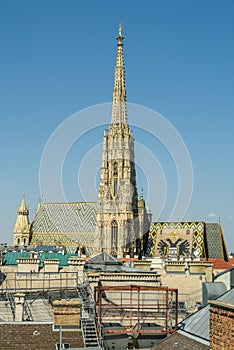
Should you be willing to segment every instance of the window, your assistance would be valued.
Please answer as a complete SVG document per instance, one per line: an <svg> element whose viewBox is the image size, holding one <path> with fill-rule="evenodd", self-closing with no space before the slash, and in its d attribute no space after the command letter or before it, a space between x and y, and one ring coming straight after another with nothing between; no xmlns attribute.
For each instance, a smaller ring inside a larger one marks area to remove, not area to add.
<svg viewBox="0 0 234 350"><path fill-rule="evenodd" d="M116 177L118 176L118 164L116 163L114 163L114 167L113 176Z"/></svg>
<svg viewBox="0 0 234 350"><path fill-rule="evenodd" d="M111 246L112 248L117 250L118 246L118 225L116 220L113 220L111 224Z"/></svg>
<svg viewBox="0 0 234 350"><path fill-rule="evenodd" d="M114 191L113 189L114 196L116 196L118 189L118 164L116 163L114 163L113 177L114 179L113 178Z"/></svg>
<svg viewBox="0 0 234 350"><path fill-rule="evenodd" d="M114 196L116 196L118 189L118 179L116 178L114 178Z"/></svg>
<svg viewBox="0 0 234 350"><path fill-rule="evenodd" d="M70 344L66 343L62 343L60 348L60 344L56 344L56 350L60 350L69 349L70 348Z"/></svg>

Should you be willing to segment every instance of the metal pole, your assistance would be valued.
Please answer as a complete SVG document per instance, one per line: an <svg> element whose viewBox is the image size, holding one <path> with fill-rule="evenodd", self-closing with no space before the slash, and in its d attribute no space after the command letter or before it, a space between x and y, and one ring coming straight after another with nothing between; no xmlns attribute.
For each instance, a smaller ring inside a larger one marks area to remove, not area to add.
<svg viewBox="0 0 234 350"><path fill-rule="evenodd" d="M177 331L178 325L178 290L175 290L176 298L176 321L175 319L176 324L175 328Z"/></svg>
<svg viewBox="0 0 234 350"><path fill-rule="evenodd" d="M132 329L132 294L133 290L131 285L130 296L130 326Z"/></svg>
<svg viewBox="0 0 234 350"><path fill-rule="evenodd" d="M140 287L138 287L138 328L137 329L139 333L140 327Z"/></svg>
<svg viewBox="0 0 234 350"><path fill-rule="evenodd" d="M31 296L32 298L32 284L33 274L32 272L30 276L31 277L30 286Z"/></svg>
<svg viewBox="0 0 234 350"><path fill-rule="evenodd" d="M168 288L166 291L166 334L168 334Z"/></svg>
<svg viewBox="0 0 234 350"><path fill-rule="evenodd" d="M59 349L61 350L62 348L62 327L60 324L60 338Z"/></svg>
<svg viewBox="0 0 234 350"><path fill-rule="evenodd" d="M98 295L99 307L99 327L101 327L102 319L102 292L101 288L103 287L99 287Z"/></svg>

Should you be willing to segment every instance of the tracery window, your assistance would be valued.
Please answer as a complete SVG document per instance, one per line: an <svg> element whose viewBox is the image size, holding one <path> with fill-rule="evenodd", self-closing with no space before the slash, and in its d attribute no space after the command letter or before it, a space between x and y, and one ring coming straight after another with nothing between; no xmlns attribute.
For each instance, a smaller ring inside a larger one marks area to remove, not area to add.
<svg viewBox="0 0 234 350"><path fill-rule="evenodd" d="M116 196L118 189L118 164L116 163L114 163L113 176L113 182L114 188L113 193L114 191L114 196Z"/></svg>
<svg viewBox="0 0 234 350"><path fill-rule="evenodd" d="M116 249L117 251L118 245L118 224L116 220L113 220L111 224L111 247L112 249Z"/></svg>

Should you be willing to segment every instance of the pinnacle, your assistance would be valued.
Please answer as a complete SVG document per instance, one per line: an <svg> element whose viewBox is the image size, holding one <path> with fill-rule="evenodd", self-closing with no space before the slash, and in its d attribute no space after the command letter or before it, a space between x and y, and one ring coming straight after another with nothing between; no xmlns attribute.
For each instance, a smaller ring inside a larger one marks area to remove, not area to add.
<svg viewBox="0 0 234 350"><path fill-rule="evenodd" d="M22 197L22 198L20 206L18 210L18 211L23 212L27 212L28 210L27 205L26 207L25 196L23 192Z"/></svg>

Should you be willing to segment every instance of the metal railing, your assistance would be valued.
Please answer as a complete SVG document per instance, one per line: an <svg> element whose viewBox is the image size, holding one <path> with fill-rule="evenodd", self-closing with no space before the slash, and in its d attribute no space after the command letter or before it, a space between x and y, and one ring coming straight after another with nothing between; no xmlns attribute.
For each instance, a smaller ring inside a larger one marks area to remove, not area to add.
<svg viewBox="0 0 234 350"><path fill-rule="evenodd" d="M6 274L6 278L0 286L0 293L4 294L7 293L16 293L18 292L27 293L39 291L37 292L45 292L53 290L71 289L75 289L79 282L78 272L49 273L42 272L37 273L14 273Z"/></svg>
<svg viewBox="0 0 234 350"><path fill-rule="evenodd" d="M184 293L179 293L178 296L179 304L178 311L182 313L186 313L188 314L191 312L195 311L197 307L197 305L202 299L202 292L201 288L199 288L192 291L192 292L188 294Z"/></svg>
<svg viewBox="0 0 234 350"><path fill-rule="evenodd" d="M32 315L31 310L28 304L28 301L25 299L23 306L23 319L25 321L33 321L33 319ZM26 316L25 318L24 316L25 314Z"/></svg>
<svg viewBox="0 0 234 350"><path fill-rule="evenodd" d="M80 282L77 286L77 292L79 296L82 305L81 312L81 325L84 342L86 348L92 347L96 347L100 349L101 349L98 336L97 331L95 316L95 311L94 298L93 293L87 278L88 277L84 276L83 282L79 281Z"/></svg>
<svg viewBox="0 0 234 350"><path fill-rule="evenodd" d="M96 348L101 349L98 338L96 329L96 325L94 319L82 318L81 319L81 325L83 336L85 348Z"/></svg>
<svg viewBox="0 0 234 350"><path fill-rule="evenodd" d="M13 293L11 291L11 287L9 281L6 280L6 284L7 288L5 295L6 295L7 301L8 302L13 316L13 321L15 318L15 309L16 309L14 297Z"/></svg>

